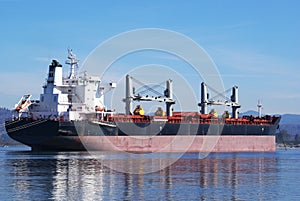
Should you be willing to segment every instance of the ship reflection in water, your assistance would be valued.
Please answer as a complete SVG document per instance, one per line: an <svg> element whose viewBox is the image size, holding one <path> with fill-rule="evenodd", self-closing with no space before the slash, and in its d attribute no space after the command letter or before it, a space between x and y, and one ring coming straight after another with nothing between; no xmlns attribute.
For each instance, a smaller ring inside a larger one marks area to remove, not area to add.
<svg viewBox="0 0 300 201"><path fill-rule="evenodd" d="M107 156L101 159L94 159L87 153L80 152L76 153L44 153L35 154L31 152L6 152L4 156L7 160L2 160L0 169L2 177L1 187L2 197L15 200L46 200L50 199L57 200L175 200L209 200L213 199L220 200L249 200L257 198L264 200L272 200L280 198L280 191L280 185L284 190L285 186L282 175L285 171L279 168L284 168L284 164L279 164L278 153L251 154L243 153L225 153L211 154L207 159L198 159L198 154L187 154L170 166L162 170L153 173L143 174L143 159L130 159L125 157ZM135 174L121 173L105 167L102 163L115 163L116 161L139 166L139 172ZM153 164L164 163L169 159L170 155L160 155L152 158Z"/></svg>

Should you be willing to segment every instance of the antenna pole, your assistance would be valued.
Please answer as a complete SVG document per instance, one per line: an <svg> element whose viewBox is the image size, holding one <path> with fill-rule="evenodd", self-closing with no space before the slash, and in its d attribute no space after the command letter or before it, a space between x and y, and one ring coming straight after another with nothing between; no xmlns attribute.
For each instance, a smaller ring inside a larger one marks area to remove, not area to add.
<svg viewBox="0 0 300 201"><path fill-rule="evenodd" d="M78 65L79 60L77 59L76 58L76 54L75 56L72 52L72 49L68 49L68 57L69 61L68 59L65 63L70 65L70 73L68 78L71 79L75 79L75 67L79 66Z"/></svg>
<svg viewBox="0 0 300 201"><path fill-rule="evenodd" d="M257 104L258 110L258 115L260 119L262 116L262 105L261 100L258 100L258 106Z"/></svg>

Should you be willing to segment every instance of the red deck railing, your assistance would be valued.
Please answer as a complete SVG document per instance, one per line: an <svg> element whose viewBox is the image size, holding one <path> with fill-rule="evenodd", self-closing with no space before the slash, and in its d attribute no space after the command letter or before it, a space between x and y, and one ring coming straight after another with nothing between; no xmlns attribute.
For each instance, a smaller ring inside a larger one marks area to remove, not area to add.
<svg viewBox="0 0 300 201"><path fill-rule="evenodd" d="M274 123L278 117L274 117L268 116L261 118L249 116L248 117L232 118L225 118L227 119L219 118L214 118L207 114L201 114L197 112L174 112L172 116L163 116L131 115L117 114L108 118L108 121L119 122L147 123L159 122L166 123L172 123L207 124L221 124L244 125L249 124L254 125L270 125Z"/></svg>

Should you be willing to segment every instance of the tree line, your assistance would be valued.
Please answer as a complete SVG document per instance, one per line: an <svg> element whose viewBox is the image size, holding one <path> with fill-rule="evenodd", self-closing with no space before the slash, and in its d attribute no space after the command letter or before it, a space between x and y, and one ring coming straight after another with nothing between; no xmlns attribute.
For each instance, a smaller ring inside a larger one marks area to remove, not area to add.
<svg viewBox="0 0 300 201"><path fill-rule="evenodd" d="M294 146L292 145L300 146L300 134L293 135L289 134L286 130L280 130L279 133L276 134L276 143L289 145Z"/></svg>

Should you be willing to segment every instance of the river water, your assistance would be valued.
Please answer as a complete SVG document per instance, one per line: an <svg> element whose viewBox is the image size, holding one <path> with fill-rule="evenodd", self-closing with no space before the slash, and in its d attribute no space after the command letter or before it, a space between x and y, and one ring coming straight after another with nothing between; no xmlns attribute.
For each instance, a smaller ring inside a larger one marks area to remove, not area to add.
<svg viewBox="0 0 300 201"><path fill-rule="evenodd" d="M96 157L86 152L52 152L36 153L28 151L27 147L6 147L0 149L0 200L300 200L300 149L279 149L274 153L214 153L203 159L199 159L199 154L185 154L166 168L145 174L146 167L145 159L153 161L152 165L165 164L178 155L166 154L140 155L133 160L127 154L98 153ZM107 167L110 163L127 164L126 168L139 170L134 173L119 172Z"/></svg>

